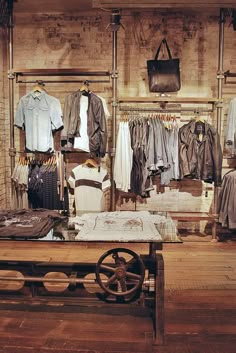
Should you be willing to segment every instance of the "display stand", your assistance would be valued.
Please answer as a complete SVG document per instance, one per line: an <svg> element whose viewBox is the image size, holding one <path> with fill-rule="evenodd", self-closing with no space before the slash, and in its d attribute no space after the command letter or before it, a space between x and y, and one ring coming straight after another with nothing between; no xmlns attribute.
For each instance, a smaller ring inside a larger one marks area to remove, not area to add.
<svg viewBox="0 0 236 353"><path fill-rule="evenodd" d="M162 247L162 242L150 240L135 241L139 245L145 244L150 247L148 254L140 255L125 246L135 242L133 241L119 242L119 237L123 234L118 234L116 239L108 242L111 249L101 255L96 263L80 261L80 251L84 253L84 247L80 247L79 241L72 244L76 248L78 260L71 263L52 260L47 261L43 259L33 260L30 252L24 253L24 260L20 260L21 252L19 241L11 241L18 254L13 257L8 257L0 254L0 282L4 284L3 289L0 290L0 299L15 304L26 301L30 304L49 303L53 301L60 303L75 303L82 306L105 308L111 311L119 307L120 313L138 309L141 317L145 315L153 320L153 345L162 345L164 341L164 263L162 255L155 252ZM38 241L27 241L24 246L40 250L45 243ZM91 292L89 285L96 285L96 290ZM82 243L89 246L92 241L83 241ZM9 289L9 285L15 285L15 289ZM55 243L49 244L53 251ZM114 248L114 242L119 243L118 247ZM62 289L57 288L62 284ZM104 241L101 245L108 243Z"/></svg>
<svg viewBox="0 0 236 353"><path fill-rule="evenodd" d="M215 111L221 103L217 98L199 97L194 98L188 97L173 97L163 96L161 97L138 97L120 98L118 99L120 112L127 112L131 111L144 112L148 112L152 111L157 113L181 113L188 112L196 114L207 113L211 113ZM196 222L206 220L212 222L212 240L213 242L217 241L216 227L216 223L218 216L216 211L217 199L218 196L214 189L213 206L212 212L188 212L190 211L182 212L169 212L171 216L174 220L181 221L191 221ZM178 103L178 107L174 108L169 104L172 103ZM132 104L135 103L135 107L126 104ZM151 105L155 105L155 107L151 107ZM123 194L124 199L125 198L125 194Z"/></svg>

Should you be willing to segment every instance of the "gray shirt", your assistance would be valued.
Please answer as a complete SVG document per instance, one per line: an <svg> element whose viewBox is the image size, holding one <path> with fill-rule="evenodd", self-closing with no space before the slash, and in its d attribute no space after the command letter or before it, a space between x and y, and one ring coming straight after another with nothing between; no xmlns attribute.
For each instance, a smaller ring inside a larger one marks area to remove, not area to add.
<svg viewBox="0 0 236 353"><path fill-rule="evenodd" d="M21 98L18 104L15 116L15 125L20 128L25 129L26 137L26 148L31 151L37 151L42 152L53 151L54 147L54 143L53 138L52 131L60 128L63 126L61 105L59 100L56 98L47 94L46 92L36 92L32 91L27 94Z"/></svg>

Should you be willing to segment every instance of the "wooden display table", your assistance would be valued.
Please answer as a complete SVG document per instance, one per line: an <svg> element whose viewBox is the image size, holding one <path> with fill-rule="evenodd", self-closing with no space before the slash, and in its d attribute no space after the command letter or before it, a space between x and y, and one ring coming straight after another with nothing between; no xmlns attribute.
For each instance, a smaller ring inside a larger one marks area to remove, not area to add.
<svg viewBox="0 0 236 353"><path fill-rule="evenodd" d="M162 255L155 251L162 248L161 241L148 240L125 242L116 241L100 242L84 242L44 241L30 240L26 241L2 240L0 252L0 299L14 303L24 302L31 303L42 301L44 304L53 300L65 303L72 302L82 306L107 307L111 310L119 307L121 311L131 307L136 309L139 305L139 313L144 309L153 320L153 344L163 344L164 340L164 263ZM89 257L89 250L95 246L97 261L92 263ZM138 249L142 250L145 246L149 247L146 255L140 254ZM131 250L133 245L136 251ZM109 249L104 252L104 247ZM93 287L94 291L88 286Z"/></svg>

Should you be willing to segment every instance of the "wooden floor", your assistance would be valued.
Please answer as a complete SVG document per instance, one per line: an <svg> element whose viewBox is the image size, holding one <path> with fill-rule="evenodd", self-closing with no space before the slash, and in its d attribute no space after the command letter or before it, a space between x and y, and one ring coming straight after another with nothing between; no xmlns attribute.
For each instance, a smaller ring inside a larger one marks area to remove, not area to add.
<svg viewBox="0 0 236 353"><path fill-rule="evenodd" d="M0 301L0 353L84 353L121 352L126 353L130 352L189 353L236 353L236 242L230 240L223 242L185 242L181 244L165 244L162 252L164 257L165 265L165 322L166 338L164 346L152 346L152 323L150 318L138 307L125 312L114 306L112 316L110 310L105 310L98 307L79 307L73 304L65 305L53 301L46 306L36 302L30 305L26 303L18 304L9 304L7 300ZM0 242L0 259L14 260L19 259L69 261L95 261L106 249L105 245L76 246L57 242L53 245L42 241L35 250L34 242L9 242ZM146 249L144 245L140 248L136 245L131 245L134 251L143 253Z"/></svg>

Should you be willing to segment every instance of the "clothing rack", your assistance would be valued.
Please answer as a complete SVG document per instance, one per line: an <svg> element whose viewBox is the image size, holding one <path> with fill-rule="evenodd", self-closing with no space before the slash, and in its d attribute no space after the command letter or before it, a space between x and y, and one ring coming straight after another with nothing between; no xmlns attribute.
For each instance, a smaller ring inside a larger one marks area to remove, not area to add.
<svg viewBox="0 0 236 353"><path fill-rule="evenodd" d="M118 99L117 94L118 69L117 68L117 33L120 27L119 21L114 24L111 20L110 27L112 34L112 68L111 72L107 71L97 71L69 69L41 69L29 70L13 69L13 7L9 15L8 37L8 46L9 70L8 74L9 82L9 104L10 126L10 145L9 154L11 158L11 169L14 165L14 161L16 152L14 145L14 130L13 125L14 121L13 117L14 97L13 81L16 77L16 82L23 83L22 77L31 76L64 76L68 77L67 83L69 80L69 76L93 76L103 76L101 75L110 76L112 80L112 132L111 136L112 146L110 153L111 161L111 177L112 185L111 200L112 210L115 210L115 190L112 172L116 147L116 129L117 107L122 103L159 103L161 109L165 108L168 103L204 104L211 104L213 110L217 107L217 131L221 131L221 123L223 111L222 85L225 78L223 70L224 33L225 15L225 11L222 7L220 10L219 33L219 44L218 71L216 77L218 81L218 98L198 98L166 97L138 97Z"/></svg>
<svg viewBox="0 0 236 353"><path fill-rule="evenodd" d="M119 110L123 112L148 112L167 113L179 113L192 112L196 115L198 115L202 113L211 113L214 111L211 109L205 109L201 108L199 109L195 107L181 108L183 107L177 108L164 108L156 107L158 108L150 107L141 107L143 108L137 107L126 106L122 107L119 107Z"/></svg>
<svg viewBox="0 0 236 353"><path fill-rule="evenodd" d="M160 97L137 97L119 98L118 101L119 105L125 103L152 103L159 104L159 108L165 109L169 103L186 104L195 104L200 105L198 104L207 105L211 105L212 111L222 102L219 99L215 98L201 97L203 98L193 97L178 97L162 96ZM196 107L193 109L196 110Z"/></svg>
<svg viewBox="0 0 236 353"><path fill-rule="evenodd" d="M82 83L86 80L84 78L79 80L71 79L72 78L65 79L65 77L73 77L77 76L84 77L110 77L110 72L108 71L93 70L85 69L13 69L8 71L8 77L11 79L15 78L17 83L35 83L39 80L38 77L63 77L63 79L55 80L41 80L45 83L69 83L78 82ZM97 80L91 79L87 79L88 82L104 83L109 83L110 79L107 80L103 79ZM34 77L37 76L37 80L22 80L21 77Z"/></svg>
<svg viewBox="0 0 236 353"><path fill-rule="evenodd" d="M197 116L204 112L205 113L211 113L217 110L217 130L219 131L220 124L218 121L219 117L221 116L222 104L221 94L219 94L219 98L205 97L200 98L196 97L172 97L168 96L152 97L136 97L120 98L118 99L119 109L122 112L128 111L147 112L153 111L157 112L168 113L173 112L171 113L191 112L197 115ZM217 240L216 227L216 222L219 216L216 214L218 199L217 188L214 189L213 204L214 204L212 212L204 215L200 212L196 213L189 218L188 212L180 212L174 216L180 218L175 218L177 221L183 219L187 221L192 219L195 221L208 220L212 220L212 240L213 242ZM127 104L132 104L140 105L145 104L154 104L158 106L154 107L149 107L143 106L135 107L130 105L122 106L122 104ZM175 108L173 106L168 108L168 104L173 103L177 105ZM190 106L182 107L182 104L192 105ZM198 107L201 103L202 108ZM210 108L205 107L210 105Z"/></svg>
<svg viewBox="0 0 236 353"><path fill-rule="evenodd" d="M9 106L10 120L10 134L12 138L10 142L9 154L11 158L11 174L14 168L15 162L15 157L16 153L14 137L14 113L13 109L14 105L14 97L13 80L16 79L16 83L38 83L39 81L44 83L47 81L39 79L42 77L69 77L73 76L94 77L110 77L110 72L106 71L96 70L97 71L86 69L13 69L13 68L8 71L9 85L9 100L10 102ZM66 83L67 82L84 82L85 78L83 80L79 81L68 79L69 80L61 79L63 80L53 81L49 80L48 82ZM19 80L19 77L38 77L33 81L27 81ZM95 80L98 82L109 83L111 80ZM95 82L94 80L85 79L87 82Z"/></svg>

